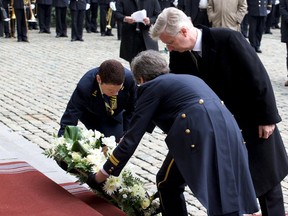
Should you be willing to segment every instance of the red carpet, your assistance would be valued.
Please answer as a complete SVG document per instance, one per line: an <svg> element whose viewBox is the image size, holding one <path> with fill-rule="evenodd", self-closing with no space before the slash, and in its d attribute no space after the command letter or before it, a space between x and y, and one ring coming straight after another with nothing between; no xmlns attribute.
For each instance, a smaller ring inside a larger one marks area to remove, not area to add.
<svg viewBox="0 0 288 216"><path fill-rule="evenodd" d="M60 184L60 185L72 194L102 214L106 216L126 216L126 214L118 208L108 202L104 199L103 199L83 186L82 186L77 183L71 182L72 183L68 183Z"/></svg>
<svg viewBox="0 0 288 216"><path fill-rule="evenodd" d="M73 195L27 163L22 161L16 161L18 162L0 163L0 183L1 187L0 198L0 215L3 216L78 216L83 215L87 216L118 215L110 212L110 208L113 212L116 209L121 213L121 211L112 205L108 205L106 201L99 198L94 194L89 193L75 194ZM99 211L95 210L94 203L91 204L92 208L84 202L88 203L93 201L87 198L93 196L93 200L100 200L98 205ZM105 213L105 209L107 210L107 214ZM83 198L83 201L79 200ZM84 194L86 198L84 199Z"/></svg>

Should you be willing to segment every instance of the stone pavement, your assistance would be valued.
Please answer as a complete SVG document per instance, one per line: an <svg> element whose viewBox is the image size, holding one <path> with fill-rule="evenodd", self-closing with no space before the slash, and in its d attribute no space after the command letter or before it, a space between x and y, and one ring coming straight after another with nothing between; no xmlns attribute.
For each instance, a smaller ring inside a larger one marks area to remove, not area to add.
<svg viewBox="0 0 288 216"><path fill-rule="evenodd" d="M55 38L55 29L51 29L52 34L38 34L38 31L29 31L28 37L31 43L19 43L14 39L0 38L0 84L1 88L0 99L0 130L10 130L0 134L0 146L4 144L3 139L11 141L19 136L24 140L22 148L26 149L25 143L29 143L42 149L49 147L51 138L59 130L59 122L68 101L80 77L90 69L100 65L102 61L113 58L122 62L124 66L129 67L129 63L119 58L119 49L120 43L115 36L111 37L103 37L94 33L88 34L84 31L84 42L70 42L70 28L69 31L69 38ZM261 48L263 52L259 56L268 70L274 89L279 110L283 120L278 125L287 148L288 144L288 88L283 86L286 79L286 45L280 42L280 30L272 30L273 35L264 35ZM149 191L155 191L155 175L167 150L163 141L165 137L160 130L156 129L152 134L146 134L130 162L138 166L136 172L146 182ZM204 207L193 197L188 188L185 193L189 214L195 216L206 215ZM288 212L288 177L282 182L285 199L285 207ZM160 49L164 48L163 44L159 43ZM116 36L116 28L112 31ZM40 159L41 163L47 161Z"/></svg>

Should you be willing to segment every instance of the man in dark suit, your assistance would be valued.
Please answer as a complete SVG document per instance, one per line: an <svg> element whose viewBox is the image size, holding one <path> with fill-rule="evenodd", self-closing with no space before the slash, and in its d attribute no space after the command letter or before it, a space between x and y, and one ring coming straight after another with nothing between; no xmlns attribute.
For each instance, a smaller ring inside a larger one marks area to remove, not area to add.
<svg viewBox="0 0 288 216"><path fill-rule="evenodd" d="M39 25L40 30L39 33L45 33L49 34L51 33L50 29L51 23L52 3L53 3L52 0L38 0L36 1L37 7L37 14Z"/></svg>
<svg viewBox="0 0 288 216"><path fill-rule="evenodd" d="M84 124L87 129L98 130L106 136L115 136L117 142L123 135L124 131L126 131L132 114L134 110L135 96L135 88L136 86L131 73L129 70L124 68L121 63L115 60L105 60L100 66L89 71L81 78L69 101L65 111L61 119L60 124L61 126L57 136L60 136L64 134L65 125L77 125L79 120Z"/></svg>
<svg viewBox="0 0 288 216"><path fill-rule="evenodd" d="M248 150L249 160L249 164L256 193L260 203L263 216L273 216L277 215L285 216L282 190L280 182L284 179L288 172L288 165L287 154L281 137L276 124L281 121L276 104L273 89L269 77L265 68L254 49L247 41L240 32L235 31L223 28L210 28L204 27L201 29L195 28L187 16L180 10L174 8L170 8L163 11L159 16L151 32L151 36L155 39L159 38L165 44L170 52L170 68L173 73L183 73L195 75L201 77L216 93L224 102L235 117L242 131L245 142ZM163 31L163 25L167 24L167 20L172 21L174 25L168 24Z"/></svg>
<svg viewBox="0 0 288 216"><path fill-rule="evenodd" d="M129 129L110 157L104 165L102 170L95 174L89 176L88 184L92 186L103 181L110 175L118 175L134 152L146 131L150 128L151 122L160 128L167 136L165 140L169 150L157 175L156 179L163 216L188 216L185 200L183 193L187 184L192 192L207 210L208 215L221 215L238 216L242 213L251 213L258 210L256 198L251 177L249 171L247 153L240 130L234 118L215 93L206 85L204 81L195 76L170 74L167 61L158 51L148 50L140 53L132 60L131 67L134 78L140 85L138 89L136 108Z"/></svg>
<svg viewBox="0 0 288 216"><path fill-rule="evenodd" d="M56 30L56 38L63 37L68 37L67 34L67 19L66 17L68 5L69 4L69 0L53 0L53 4L55 8L55 12Z"/></svg>
<svg viewBox="0 0 288 216"><path fill-rule="evenodd" d="M115 19L123 21L122 27L120 49L120 57L131 63L132 59L140 52L149 49L158 50L158 43L150 38L149 34L149 30L150 26L154 23L157 17L161 11L160 5L158 0L148 0L150 1L142 0L137 1L133 0L119 0L117 2L115 14ZM134 12L145 9L148 15L140 22L136 22L134 18L131 16Z"/></svg>

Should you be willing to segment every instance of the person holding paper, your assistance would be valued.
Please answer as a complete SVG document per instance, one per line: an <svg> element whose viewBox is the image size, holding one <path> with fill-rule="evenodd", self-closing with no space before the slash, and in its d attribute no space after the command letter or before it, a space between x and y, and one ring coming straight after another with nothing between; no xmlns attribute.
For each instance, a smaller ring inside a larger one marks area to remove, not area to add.
<svg viewBox="0 0 288 216"><path fill-rule="evenodd" d="M135 56L142 51L150 49L158 51L158 42L153 40L149 35L149 28L156 20L161 11L160 5L158 0L138 0L137 3L133 0L119 0L116 4L115 19L123 21L121 33L120 57L124 59L130 63Z"/></svg>

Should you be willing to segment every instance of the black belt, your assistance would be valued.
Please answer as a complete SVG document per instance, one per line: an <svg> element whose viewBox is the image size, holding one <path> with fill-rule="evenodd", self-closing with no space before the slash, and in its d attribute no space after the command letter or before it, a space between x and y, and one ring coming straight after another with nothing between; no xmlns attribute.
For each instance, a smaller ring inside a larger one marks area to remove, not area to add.
<svg viewBox="0 0 288 216"><path fill-rule="evenodd" d="M199 8L199 11L202 12L207 12L207 9L203 9L205 8L201 9L203 8Z"/></svg>

